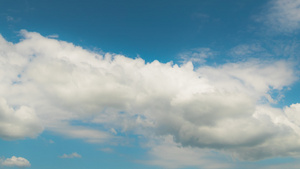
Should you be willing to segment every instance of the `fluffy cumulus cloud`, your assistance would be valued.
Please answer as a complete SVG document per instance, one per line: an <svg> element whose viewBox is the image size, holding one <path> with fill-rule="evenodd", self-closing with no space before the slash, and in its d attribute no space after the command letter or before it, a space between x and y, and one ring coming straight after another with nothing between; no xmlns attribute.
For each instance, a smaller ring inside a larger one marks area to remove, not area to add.
<svg viewBox="0 0 300 169"><path fill-rule="evenodd" d="M277 31L288 33L295 32L293 31L298 31L300 27L300 0L272 0L269 5L271 6L268 11L266 18L262 19L269 25L273 27L271 28Z"/></svg>
<svg viewBox="0 0 300 169"><path fill-rule="evenodd" d="M14 139L18 139L26 137L36 137L43 129L43 128L35 114L34 110L33 109L26 106L21 106L17 108L13 108L8 105L5 99L1 98L0 99L0 118L1 116L0 123L0 137L7 140Z"/></svg>
<svg viewBox="0 0 300 169"><path fill-rule="evenodd" d="M1 159L0 158L0 162L1 166L12 167L29 167L31 166L30 162L26 159L22 157L20 157L12 156L11 158Z"/></svg>
<svg viewBox="0 0 300 169"><path fill-rule="evenodd" d="M271 157L282 156L300 156L299 104L294 104L283 109L271 107L270 103L276 102L276 98L269 94L272 90L281 91L297 80L292 63L282 60L263 61L255 59L215 66L201 66L195 70L192 63L187 61L181 65L156 61L149 63L140 58L133 59L120 55L107 53L103 55L85 50L70 43L44 37L34 32L21 31L23 38L20 42L13 44L0 37L0 92L1 96L0 105L0 137L6 139L17 139L27 137L34 137L46 129L69 137L85 139L88 143L117 141L122 137L118 134L128 132L142 136L147 140L161 140L149 145L151 159L149 163L173 168L191 165L206 165L207 161L197 161L196 157L200 158L210 150L227 154L239 159L248 160L258 160ZM173 155L162 161L161 157L163 153ZM182 158L179 154L185 154L188 158ZM161 154L157 151L164 150ZM95 128L90 126L102 126Z"/></svg>

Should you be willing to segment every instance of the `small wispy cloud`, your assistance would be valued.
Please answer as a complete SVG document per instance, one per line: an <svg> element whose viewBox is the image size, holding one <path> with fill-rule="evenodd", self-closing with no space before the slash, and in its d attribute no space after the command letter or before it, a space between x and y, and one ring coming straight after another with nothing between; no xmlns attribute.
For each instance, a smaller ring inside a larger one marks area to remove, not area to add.
<svg viewBox="0 0 300 169"><path fill-rule="evenodd" d="M263 22L272 30L275 30L276 32L287 33L292 33L299 30L300 28L300 0L274 0L269 3L268 2L267 12L264 13L264 16L258 18L258 21Z"/></svg>
<svg viewBox="0 0 300 169"><path fill-rule="evenodd" d="M239 45L231 49L230 54L232 54L234 56L246 56L244 55L248 56L249 54L253 54L253 53L262 51L263 49L260 45L254 44L250 45L242 44L244 45Z"/></svg>
<svg viewBox="0 0 300 169"><path fill-rule="evenodd" d="M73 126L66 123L60 123L55 126L56 127L52 126L51 129L51 130L55 131L63 135L65 135L72 138L82 138L86 140L87 142L92 143L102 143L108 139L112 138L110 134L105 132L82 126Z"/></svg>
<svg viewBox="0 0 300 169"><path fill-rule="evenodd" d="M203 19L207 19L211 17L207 14L203 13L196 12L198 13L195 13L191 16L194 18Z"/></svg>
<svg viewBox="0 0 300 169"><path fill-rule="evenodd" d="M200 64L205 63L207 58L214 56L214 52L209 48L194 48L196 49L192 49L192 50L180 53L179 56L183 63L191 62L193 63Z"/></svg>
<svg viewBox="0 0 300 169"><path fill-rule="evenodd" d="M100 151L108 153L112 153L114 150L110 148L103 148L101 149L100 150Z"/></svg>
<svg viewBox="0 0 300 169"><path fill-rule="evenodd" d="M11 158L1 159L0 160L0 164L1 164L0 166L11 167L29 167L31 166L30 162L26 159L22 157L20 157L12 156Z"/></svg>
<svg viewBox="0 0 300 169"><path fill-rule="evenodd" d="M236 46L229 50L228 54L230 55L228 56L234 57L236 59L242 60L246 60L250 57L253 58L258 57L262 57L262 56L266 57L271 56L271 54L267 52L265 48L264 48L259 44L253 43L255 44L241 44Z"/></svg>
<svg viewBox="0 0 300 169"><path fill-rule="evenodd" d="M51 38L59 38L59 35L55 34L51 34L53 35L49 35L46 37Z"/></svg>
<svg viewBox="0 0 300 169"><path fill-rule="evenodd" d="M14 21L14 18L11 16L7 16L6 19L8 21Z"/></svg>
<svg viewBox="0 0 300 169"><path fill-rule="evenodd" d="M18 17L8 16L10 15L6 16L6 21L11 24L14 23L16 23L22 20L20 19L22 18Z"/></svg>
<svg viewBox="0 0 300 169"><path fill-rule="evenodd" d="M68 154L64 154L61 156L58 157L62 158L79 158L83 157L79 154L75 152L74 153Z"/></svg>

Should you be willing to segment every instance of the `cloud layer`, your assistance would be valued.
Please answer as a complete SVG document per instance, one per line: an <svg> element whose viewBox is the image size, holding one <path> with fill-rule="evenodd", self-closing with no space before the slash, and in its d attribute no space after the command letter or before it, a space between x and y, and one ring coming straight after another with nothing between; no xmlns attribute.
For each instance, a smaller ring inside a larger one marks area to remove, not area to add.
<svg viewBox="0 0 300 169"><path fill-rule="evenodd" d="M274 90L280 92L297 80L292 63L282 60L263 61L254 59L236 63L229 63L213 67L203 66L195 69L190 61L180 65L169 63L164 64L157 61L147 63L141 58L134 59L119 55L107 53L103 55L86 50L67 42L47 38L37 33L23 30L21 33L24 39L15 44L11 43L0 37L0 100L0 138L5 139L19 139L29 137L35 137L45 129L73 138L81 138L93 143L106 142L123 138L117 134L127 132L144 136L147 140L162 140L160 144L151 144L150 155L159 157L158 148L162 150L182 152L192 156L201 149L210 149L228 154L240 159L249 160L258 160L271 157L282 156L300 156L299 132L300 116L300 104L294 104L283 109L270 107L270 103L276 103L276 97L270 94ZM160 137L171 137L175 143L166 144ZM175 167L160 161L154 160L153 163L171 167ZM87 124L100 125L101 130L91 127ZM179 156L174 155L173 162ZM181 166L187 165L183 160ZM191 146L197 150L190 150ZM161 146L167 146L164 150ZM201 163L190 163L197 165Z"/></svg>

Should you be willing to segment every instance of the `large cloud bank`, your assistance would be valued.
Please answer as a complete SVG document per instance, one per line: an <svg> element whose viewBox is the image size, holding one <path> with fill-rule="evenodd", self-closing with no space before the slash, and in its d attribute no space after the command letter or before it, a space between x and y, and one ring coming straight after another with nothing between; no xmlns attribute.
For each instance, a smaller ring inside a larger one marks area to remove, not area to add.
<svg viewBox="0 0 300 169"><path fill-rule="evenodd" d="M19 43L13 44L0 37L0 138L5 139L17 139L36 136L44 130L50 130L74 138L82 138L89 142L104 142L119 138L118 133L127 132L142 135L149 140L163 136L171 137L178 145L188 148L192 147L211 149L228 153L240 159L255 160L278 156L300 156L300 104L294 104L283 109L270 107L270 103L275 103L277 98L269 94L275 90L279 92L297 80L291 63L283 60L271 61L249 60L245 62L231 63L213 67L203 66L195 69L190 61L182 65L155 61L147 63L141 58L132 59L124 56L107 53L103 55L86 50L67 42L46 38L35 32L29 32L22 30L23 39ZM85 126L90 123L102 125L101 130ZM153 147L152 154L156 152Z"/></svg>

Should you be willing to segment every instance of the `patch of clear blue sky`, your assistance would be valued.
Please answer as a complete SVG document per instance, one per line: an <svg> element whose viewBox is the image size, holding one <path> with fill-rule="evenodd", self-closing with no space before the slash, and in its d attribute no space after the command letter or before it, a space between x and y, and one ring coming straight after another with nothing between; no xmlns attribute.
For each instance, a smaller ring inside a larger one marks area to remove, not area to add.
<svg viewBox="0 0 300 169"><path fill-rule="evenodd" d="M0 0L0 32L8 41L17 42L20 38L17 32L23 29L38 32L45 36L55 34L59 35L59 39L67 41L91 50L102 50L106 52L120 53L133 58L139 55L148 62L155 60L163 62L173 61L178 62L179 58L178 54L195 48L210 48L217 53L213 58L209 59L210 64L234 60L229 55L230 50L236 46L247 44L259 44L270 54L279 58L285 58L291 55L300 56L293 54L285 53L277 47L292 44L299 42L299 35L278 36L274 37L266 35L262 31L261 24L254 21L268 1L252 0L245 0L241 1L231 0L147 0L143 1L139 0L87 0L83 1L75 0ZM81 140L65 138L46 131L36 139L29 139L14 141L8 141L0 140L1 156L9 157L13 155L24 157L30 161L33 169L61 169L70 168L77 169L81 168L96 169L100 168L109 169L121 168L126 169L157 169L161 167L150 166L134 162L138 156L142 160L146 150L137 145L127 146L115 146L85 143ZM298 82L292 86L293 90L287 91L283 100L280 104L287 105L298 101L300 91ZM57 156L68 154L78 152L83 158L67 159L61 159ZM273 159L255 163L259 165L274 163ZM107 146L115 151L111 153L99 151ZM257 56L268 60L267 55ZM55 141L51 145L50 140ZM247 163L241 162L241 166ZM284 160L289 161L289 158Z"/></svg>
<svg viewBox="0 0 300 169"><path fill-rule="evenodd" d="M0 140L1 150L1 156L7 157L16 156L25 157L31 164L31 169L63 169L67 168L78 169L86 168L91 169L100 169L98 168L113 169L119 168L126 169L137 169L141 168L150 169L160 169L160 167L146 165L142 163L134 162L137 160L145 160L145 151L136 145L126 146L115 146L99 144L94 144L86 143L79 139L74 139L66 138L46 131L35 139L30 139L11 141ZM81 158L58 158L64 154L70 154L76 152L82 156ZM106 152L101 149L111 148L112 152Z"/></svg>
<svg viewBox="0 0 300 169"><path fill-rule="evenodd" d="M195 48L204 47L208 47L216 51L220 52L220 56L214 61L222 60L225 55L227 50L241 43L249 42L262 38L251 29L257 26L252 17L259 12L259 6L261 6L267 1L258 1L246 0L239 2L232 0L225 1L215 0L191 0L187 1L177 0L148 0L144 1L134 0L122 1L122 0L100 1L96 0L78 1L63 0L59 1L35 0L18 0L14 1L2 0L0 2L1 19L0 26L2 34L6 37L15 41L19 39L14 32L24 29L40 32L43 35L58 34L60 39L72 42L90 49L99 48L106 52L121 53L133 58L139 55L148 62L157 59L162 62L175 61L178 59L178 53Z"/></svg>

